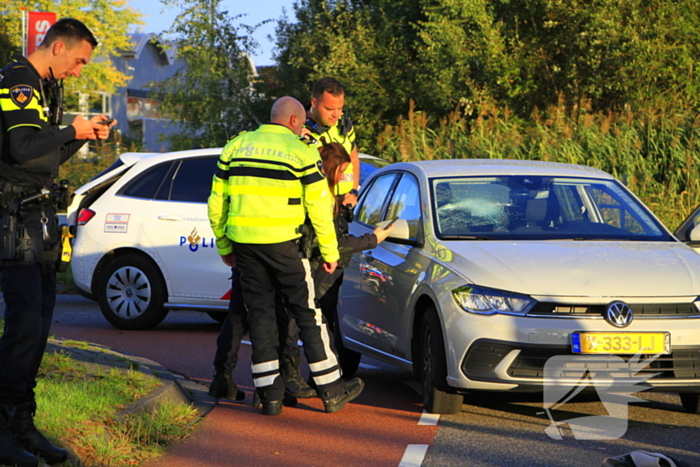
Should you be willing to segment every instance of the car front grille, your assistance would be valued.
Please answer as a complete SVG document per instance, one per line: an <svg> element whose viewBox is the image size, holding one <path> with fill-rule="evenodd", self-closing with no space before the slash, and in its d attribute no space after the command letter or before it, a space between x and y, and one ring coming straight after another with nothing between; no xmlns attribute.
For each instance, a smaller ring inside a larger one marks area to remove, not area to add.
<svg viewBox="0 0 700 467"><path fill-rule="evenodd" d="M600 377L610 377L620 372L619 364L619 358L628 361L633 356L585 355L573 354L569 346L548 346L544 348L540 345L516 344L497 341L482 340L475 343L469 350L462 363L462 370L468 378L478 381L493 381L497 379L495 371L497 365L514 349L520 349L520 353L505 372L512 378L543 379L545 365L550 358L557 356L576 356L576 362L585 363L593 378ZM672 354L660 356L640 370L638 376L651 374L650 380L662 379L666 380L681 379L700 379L700 348L687 349L673 349ZM651 356L641 356L642 361Z"/></svg>
<svg viewBox="0 0 700 467"><path fill-rule="evenodd" d="M537 317L603 317L606 311L608 305L582 305L541 302L536 304L528 314L528 316ZM671 304L628 304L636 318L671 317L700 317L700 312L693 303L673 303Z"/></svg>

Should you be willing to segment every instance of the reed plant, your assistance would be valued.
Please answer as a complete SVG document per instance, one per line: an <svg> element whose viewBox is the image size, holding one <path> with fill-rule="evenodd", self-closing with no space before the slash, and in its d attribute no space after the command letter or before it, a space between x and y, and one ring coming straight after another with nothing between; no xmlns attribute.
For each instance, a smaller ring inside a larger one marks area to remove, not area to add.
<svg viewBox="0 0 700 467"><path fill-rule="evenodd" d="M411 108L407 116L398 120L396 125L386 126L377 139L376 153L391 162L459 158L489 158L549 161L584 165L598 168L610 173L622 181L673 231L700 201L700 117L692 110L665 109L627 110L615 113L594 112L584 104L579 108L566 110L563 105L536 112L527 120L514 118L509 109L485 104L478 115L464 116L456 112L440 122L434 122L424 113Z"/></svg>

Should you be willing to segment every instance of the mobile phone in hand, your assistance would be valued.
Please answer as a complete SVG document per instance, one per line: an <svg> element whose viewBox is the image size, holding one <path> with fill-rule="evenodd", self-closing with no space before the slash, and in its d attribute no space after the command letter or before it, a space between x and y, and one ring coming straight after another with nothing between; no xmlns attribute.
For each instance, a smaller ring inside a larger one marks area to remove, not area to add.
<svg viewBox="0 0 700 467"><path fill-rule="evenodd" d="M385 230L391 227L399 218L400 217L397 217L389 222L384 228Z"/></svg>
<svg viewBox="0 0 700 467"><path fill-rule="evenodd" d="M110 124L115 120L112 118L104 120L100 121L99 121L96 123L103 125L108 125Z"/></svg>

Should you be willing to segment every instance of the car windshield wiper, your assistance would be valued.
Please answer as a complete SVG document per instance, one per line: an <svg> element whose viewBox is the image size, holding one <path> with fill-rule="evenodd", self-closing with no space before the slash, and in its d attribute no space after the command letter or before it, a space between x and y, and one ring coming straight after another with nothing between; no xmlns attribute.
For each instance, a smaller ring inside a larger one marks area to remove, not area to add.
<svg viewBox="0 0 700 467"><path fill-rule="evenodd" d="M458 235L443 235L442 234L441 239L446 240L492 240L492 238L483 236Z"/></svg>

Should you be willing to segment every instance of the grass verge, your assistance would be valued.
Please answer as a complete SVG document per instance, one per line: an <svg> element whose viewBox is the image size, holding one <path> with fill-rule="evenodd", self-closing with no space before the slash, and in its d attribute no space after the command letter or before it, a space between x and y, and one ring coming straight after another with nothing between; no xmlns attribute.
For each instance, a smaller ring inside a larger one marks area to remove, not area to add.
<svg viewBox="0 0 700 467"><path fill-rule="evenodd" d="M76 360L66 353L45 353L40 370L36 390L38 407L35 421L36 425L47 437L61 446L72 449L85 465L120 467L137 465L146 460L162 455L166 446L189 435L198 419L197 411L192 407L179 404L163 403L153 411L145 411L122 417L117 416L120 411L158 386L159 379L136 370L136 364L130 369L107 368L94 364ZM89 344L82 342L74 342L75 347L89 348ZM68 461L65 466L78 467Z"/></svg>

